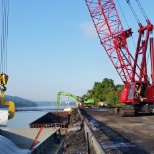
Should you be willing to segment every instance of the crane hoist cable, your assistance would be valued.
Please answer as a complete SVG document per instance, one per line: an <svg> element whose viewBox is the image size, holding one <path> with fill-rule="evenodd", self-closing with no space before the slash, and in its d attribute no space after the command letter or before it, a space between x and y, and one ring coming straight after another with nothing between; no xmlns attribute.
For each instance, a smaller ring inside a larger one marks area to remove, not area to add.
<svg viewBox="0 0 154 154"><path fill-rule="evenodd" d="M137 3L144 17L147 22L150 22L141 4L139 1L140 0L136 0ZM147 59L147 65L148 63L150 54L149 52Z"/></svg>
<svg viewBox="0 0 154 154"><path fill-rule="evenodd" d="M141 27L142 25L139 19L132 6L130 2L130 0L126 0L126 1L130 8L139 26Z"/></svg>
<svg viewBox="0 0 154 154"><path fill-rule="evenodd" d="M128 24L127 20L121 6L119 2L119 0L117 0L118 4L123 16L129 30L130 26Z"/></svg>
<svg viewBox="0 0 154 154"><path fill-rule="evenodd" d="M144 17L147 22L150 22L141 4L139 1L140 0L136 0L137 3ZM149 60L150 54L150 52L147 57L147 61L146 59L147 63L147 65Z"/></svg>
<svg viewBox="0 0 154 154"><path fill-rule="evenodd" d="M139 7L139 8L141 11L145 19L148 24L150 23L150 21L147 16L139 0L136 0L136 2ZM130 7L134 15L135 10L134 12L134 10L132 6L131 5L129 0L126 0ZM148 64L149 56L149 54L148 54L147 58L146 62L147 60L147 64ZM136 15L137 17L136 12L134 16L136 17ZM140 23L139 26L142 26ZM140 61L140 60L139 59L139 61Z"/></svg>
<svg viewBox="0 0 154 154"><path fill-rule="evenodd" d="M1 90L4 90L5 92L6 88L7 87L3 86L7 84L8 76L7 74L6 76L7 70L7 49L8 33L8 26L9 10L9 0L2 0L2 24L1 39L1 52L0 67L0 80Z"/></svg>
<svg viewBox="0 0 154 154"><path fill-rule="evenodd" d="M142 25L137 15L130 2L130 0L126 0L127 4L129 5L130 9L132 12L140 28L141 26L142 28ZM137 59L140 61L140 58Z"/></svg>
<svg viewBox="0 0 154 154"><path fill-rule="evenodd" d="M15 110L15 106L14 102L10 101L8 101L4 100L4 92L6 91L6 87L5 86L7 83L8 79L8 75L6 74L7 72L7 49L8 33L8 26L9 10L9 0L2 0L2 23L1 40L1 50L0 67L0 89L1 93L0 100L0 104L8 106L9 116L8 114L8 119L12 119L14 116Z"/></svg>
<svg viewBox="0 0 154 154"><path fill-rule="evenodd" d="M9 10L9 0L2 0L2 25L1 40L1 55L0 68L0 72L4 74L7 73L7 49L8 33L8 26Z"/></svg>
<svg viewBox="0 0 154 154"><path fill-rule="evenodd" d="M126 18L121 6L119 2L119 0L117 0L119 6L123 16L128 27L129 28L131 27L129 26ZM136 48L136 47L133 35L129 36L132 38L133 45L134 47L134 51ZM127 2L128 2L128 1L127 0ZM140 62L140 59L139 60Z"/></svg>
<svg viewBox="0 0 154 154"><path fill-rule="evenodd" d="M129 27L128 23L123 10L122 9L121 4L120 6L119 0L117 0L118 4L123 16L125 21L128 28L129 30L130 26ZM131 37L133 42L134 48L136 47L135 42L133 36L133 34Z"/></svg>
<svg viewBox="0 0 154 154"><path fill-rule="evenodd" d="M149 20L141 4L139 1L140 0L136 0L137 3L144 17L147 22L149 22Z"/></svg>

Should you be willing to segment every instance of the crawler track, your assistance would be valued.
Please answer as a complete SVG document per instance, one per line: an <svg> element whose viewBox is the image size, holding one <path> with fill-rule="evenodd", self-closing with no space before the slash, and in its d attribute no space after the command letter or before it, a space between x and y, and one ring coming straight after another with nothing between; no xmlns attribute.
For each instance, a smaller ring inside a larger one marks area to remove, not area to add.
<svg viewBox="0 0 154 154"><path fill-rule="evenodd" d="M110 107L109 109L111 113L116 114L122 117L132 117L136 115L135 109L134 106L130 105L126 105L122 107Z"/></svg>
<svg viewBox="0 0 154 154"><path fill-rule="evenodd" d="M101 109L95 109L90 108L86 109L80 109L83 116L89 121L91 129L92 129L94 134L96 138L99 142L101 146L106 152L108 154L154 154L154 125L153 123L154 119L154 115L148 115L142 114L136 117L122 117L113 115L109 112L105 110Z"/></svg>

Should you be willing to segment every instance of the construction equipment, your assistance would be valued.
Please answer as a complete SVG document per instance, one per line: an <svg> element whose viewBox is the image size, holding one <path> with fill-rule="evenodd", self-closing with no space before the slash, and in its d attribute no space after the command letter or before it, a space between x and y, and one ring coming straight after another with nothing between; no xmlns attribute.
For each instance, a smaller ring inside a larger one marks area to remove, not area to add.
<svg viewBox="0 0 154 154"><path fill-rule="evenodd" d="M1 105L5 105L9 107L8 111L9 109L9 114L8 119L12 119L14 117L15 107L14 103L11 101L5 101L4 97L4 93L6 90L5 84L6 85L7 84L8 76L8 75L2 73L1 75L0 73L0 78L1 84L0 82L1 90L1 96L0 103Z"/></svg>
<svg viewBox="0 0 154 154"><path fill-rule="evenodd" d="M58 111L60 104L61 99L60 98L61 94L63 96L67 96L76 100L77 101L81 101L81 98L78 96L76 96L72 94L64 92L60 91L62 92L58 92L57 97L57 101L56 105L57 111Z"/></svg>
<svg viewBox="0 0 154 154"><path fill-rule="evenodd" d="M146 25L144 26L142 25L129 0L126 0L132 11L137 21L139 26L138 33L138 38L136 50L135 57L132 56L128 48L127 39L132 36L132 29L124 30L124 29L114 2L114 0L85 0L87 6L101 43L115 68L123 82L125 87L121 94L121 100L125 105L120 108L115 108L115 112L123 116L133 116L141 111L150 113L154 111L154 48L153 37L149 35L153 32L153 26L147 16L142 6L138 0L136 0L137 3L146 21ZM151 67L151 84L147 72L147 54L148 44L150 45Z"/></svg>
<svg viewBox="0 0 154 154"><path fill-rule="evenodd" d="M83 101L83 105L86 106L92 107L93 106L95 102L94 99L88 99Z"/></svg>
<svg viewBox="0 0 154 154"><path fill-rule="evenodd" d="M7 125L7 120L13 118L15 110L15 106L13 102L11 101L5 101L4 96L4 92L6 91L6 87L5 86L7 83L8 79L8 75L6 74L7 70L7 49L8 31L8 21L9 5L9 1L7 0L2 0L2 26L1 43L1 52L0 69L0 89L1 93L0 104L1 105L0 110L2 114L2 111L5 111L3 116L1 113L0 120L0 125L5 126Z"/></svg>

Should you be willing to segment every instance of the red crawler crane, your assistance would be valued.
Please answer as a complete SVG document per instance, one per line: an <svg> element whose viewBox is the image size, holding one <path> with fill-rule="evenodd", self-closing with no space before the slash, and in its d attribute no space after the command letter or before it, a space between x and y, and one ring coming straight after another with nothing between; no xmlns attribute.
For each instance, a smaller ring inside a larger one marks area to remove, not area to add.
<svg viewBox="0 0 154 154"><path fill-rule="evenodd" d="M85 0L86 3L95 27L99 37L100 41L114 66L122 80L126 88L121 92L121 102L125 103L125 106L121 108L116 108L115 112L124 116L132 116L140 111L149 112L154 112L154 57L154 53L153 38L150 37L150 34L153 30L153 26L150 22L146 16L147 26L141 26L143 25L138 21L139 26L138 33L139 33L137 45L136 50L135 57L134 59L128 48L127 39L129 37L132 35L131 29L125 30L124 29L121 22L115 5L114 0ZM150 39L150 45L151 65L151 75L152 83L150 84L147 72L146 54L149 41L149 37ZM131 5L129 0L127 0L127 4ZM143 39L142 34L145 34L145 37ZM141 62L139 61L139 57L141 58ZM132 5L131 8L132 10Z"/></svg>

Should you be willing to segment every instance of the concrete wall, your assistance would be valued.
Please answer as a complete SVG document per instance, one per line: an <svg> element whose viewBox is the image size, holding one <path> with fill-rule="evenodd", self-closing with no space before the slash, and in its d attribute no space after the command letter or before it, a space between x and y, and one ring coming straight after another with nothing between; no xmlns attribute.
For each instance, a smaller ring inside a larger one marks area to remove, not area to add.
<svg viewBox="0 0 154 154"><path fill-rule="evenodd" d="M105 151L103 150L98 142L95 137L90 128L90 127L89 123L87 119L84 119L84 129L85 137L87 144L88 148L87 146L88 152L88 153L92 153L89 151L94 150L96 154L105 154ZM79 109L78 111L81 118L82 120L83 118L81 114Z"/></svg>

